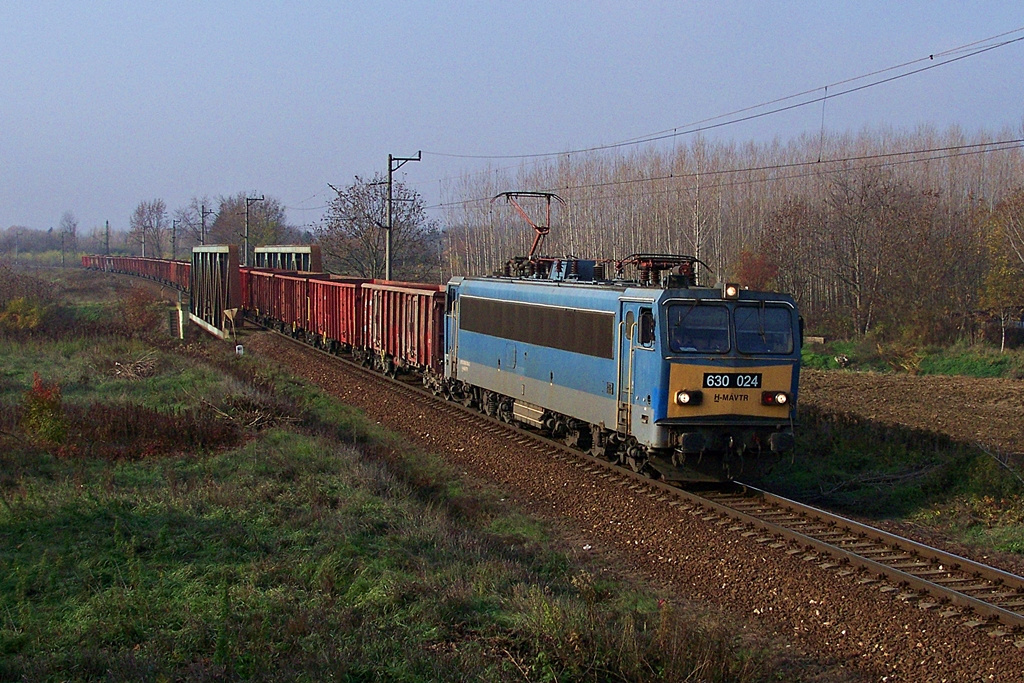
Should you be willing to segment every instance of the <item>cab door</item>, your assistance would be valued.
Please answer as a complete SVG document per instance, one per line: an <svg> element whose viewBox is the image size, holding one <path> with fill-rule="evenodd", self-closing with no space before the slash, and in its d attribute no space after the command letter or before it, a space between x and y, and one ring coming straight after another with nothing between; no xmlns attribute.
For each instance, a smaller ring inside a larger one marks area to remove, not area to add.
<svg viewBox="0 0 1024 683"><path fill-rule="evenodd" d="M640 437L648 428L643 425L653 425L652 397L656 395L661 364L657 349L656 321L653 301L620 301L620 322L618 330L618 361L617 374L619 382L617 394L617 431Z"/></svg>
<svg viewBox="0 0 1024 683"><path fill-rule="evenodd" d="M450 282L447 287L445 320L446 332L446 346L444 351L445 361L444 370L446 379L456 379L458 372L458 344L459 310L458 283Z"/></svg>
<svg viewBox="0 0 1024 683"><path fill-rule="evenodd" d="M617 431L629 434L632 414L632 403L635 349L639 303L627 301L621 301L617 337L617 374L618 384L616 396L617 407L616 426Z"/></svg>

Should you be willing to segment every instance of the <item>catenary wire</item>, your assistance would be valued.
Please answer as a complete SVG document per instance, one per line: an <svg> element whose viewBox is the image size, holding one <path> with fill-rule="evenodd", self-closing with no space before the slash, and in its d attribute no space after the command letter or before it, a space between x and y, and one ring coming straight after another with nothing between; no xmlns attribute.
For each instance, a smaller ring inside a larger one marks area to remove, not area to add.
<svg viewBox="0 0 1024 683"><path fill-rule="evenodd" d="M1019 149L1024 147L1024 138L904 151L852 156L818 161L795 162L749 167L716 170L693 173L670 174L558 187L558 191L591 189L601 187L621 186L701 176L718 176L732 174L761 172L813 166L848 164L854 162L917 155L933 155L918 159L909 159L872 166L865 166L860 168L870 168L918 163L955 157ZM734 182L721 186L771 182L792 177L802 177L819 173L833 173L846 170L842 168L817 168L814 172L800 175L785 176L778 178L764 178ZM435 204L424 208L433 209L464 205L491 200L489 196ZM944 155L938 153L949 153Z"/></svg>

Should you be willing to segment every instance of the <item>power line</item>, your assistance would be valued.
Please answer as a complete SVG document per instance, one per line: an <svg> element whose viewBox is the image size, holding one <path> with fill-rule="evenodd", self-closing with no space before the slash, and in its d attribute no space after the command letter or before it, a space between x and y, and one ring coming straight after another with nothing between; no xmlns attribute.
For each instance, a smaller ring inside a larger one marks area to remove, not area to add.
<svg viewBox="0 0 1024 683"><path fill-rule="evenodd" d="M962 156L1012 150L1024 148L1024 138L904 151L852 156L825 160L784 163L739 168L705 171L699 173L671 173L663 175L605 181L580 185L561 186L553 189L564 192L616 186L632 185L653 182L702 176L719 176L733 174L751 173L817 166L813 172L766 178L737 181L710 186L710 188L760 183L815 175L821 173L838 173L849 169L835 167L840 164L927 154L936 155L918 159L907 159L881 164L858 167L862 169L921 163ZM471 204L477 202L490 201L490 197L480 197L470 199L436 204L425 208L432 209Z"/></svg>
<svg viewBox="0 0 1024 683"><path fill-rule="evenodd" d="M475 155L425 151L424 154L451 158L474 159L538 159L614 149L682 136L748 121L824 101L825 95L737 118L729 118L766 107L810 95L816 92L854 82L924 62L934 62L935 58L955 54L996 39L1024 31L1024 26L1016 29L914 60L790 95L661 131L609 144L556 152L510 155ZM980 48L906 72L840 91L826 97L830 99L887 83L943 66L1019 42L1024 41L1024 37L1017 37Z"/></svg>
<svg viewBox="0 0 1024 683"><path fill-rule="evenodd" d="M958 153L953 153L929 157L922 159L904 159L875 164L866 164L853 169L838 167L781 175L765 178L730 181L704 186L708 190L721 188L783 181L808 177L841 173L850 170L861 171L927 162L994 152L1011 150L1024 148L1024 140L1022 143L993 150L975 150ZM642 196L652 196L679 191L678 188L647 192ZM627 195L615 194L585 198L591 201L611 199ZM675 176L679 178L696 177L697 173Z"/></svg>

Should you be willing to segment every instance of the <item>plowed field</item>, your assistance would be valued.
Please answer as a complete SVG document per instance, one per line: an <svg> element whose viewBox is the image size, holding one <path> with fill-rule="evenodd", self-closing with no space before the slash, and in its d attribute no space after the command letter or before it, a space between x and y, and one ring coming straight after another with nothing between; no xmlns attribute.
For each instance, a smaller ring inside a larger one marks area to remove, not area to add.
<svg viewBox="0 0 1024 683"><path fill-rule="evenodd" d="M801 373L801 404L830 412L851 413L885 424L894 424L947 434L955 440L978 444L1003 454L1016 454L1017 463L1024 459L1024 380L982 379L961 377L843 372L827 372L806 370Z"/></svg>

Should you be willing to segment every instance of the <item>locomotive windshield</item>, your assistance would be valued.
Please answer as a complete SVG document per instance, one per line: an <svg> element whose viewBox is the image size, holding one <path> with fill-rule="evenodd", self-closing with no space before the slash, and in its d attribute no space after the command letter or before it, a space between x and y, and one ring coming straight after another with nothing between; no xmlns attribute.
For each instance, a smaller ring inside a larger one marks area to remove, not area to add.
<svg viewBox="0 0 1024 683"><path fill-rule="evenodd" d="M668 308L668 331L670 352L677 353L725 354L731 350L734 338L737 351L744 354L761 355L788 355L794 351L794 334L791 310L785 306L758 304L740 304L733 307L722 304L710 304L694 301L671 304Z"/></svg>
<svg viewBox="0 0 1024 683"><path fill-rule="evenodd" d="M735 310L735 324L737 336L737 347L739 352L747 354L789 354L793 352L794 340L791 312L787 307L759 305L739 305Z"/></svg>
<svg viewBox="0 0 1024 683"><path fill-rule="evenodd" d="M722 305L698 305L695 301L691 304L671 305L668 310L668 326L671 351L676 352L726 353L730 348L729 333L729 309Z"/></svg>

